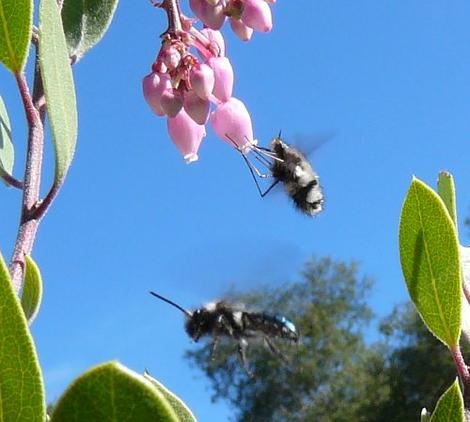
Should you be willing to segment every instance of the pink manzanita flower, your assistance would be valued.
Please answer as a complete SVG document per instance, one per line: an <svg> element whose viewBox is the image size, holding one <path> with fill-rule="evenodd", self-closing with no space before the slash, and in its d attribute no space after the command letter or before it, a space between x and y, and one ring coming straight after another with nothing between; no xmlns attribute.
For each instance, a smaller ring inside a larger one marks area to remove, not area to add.
<svg viewBox="0 0 470 422"><path fill-rule="evenodd" d="M225 42L222 34L220 31L211 29L212 28L205 28L200 31L207 39L208 39L209 43L213 45L215 50L218 51L218 56L225 56Z"/></svg>
<svg viewBox="0 0 470 422"><path fill-rule="evenodd" d="M192 67L190 74L190 83L192 88L199 97L206 100L208 99L214 88L215 79L214 72L210 66L204 63L200 64L199 63Z"/></svg>
<svg viewBox="0 0 470 422"><path fill-rule="evenodd" d="M180 111L183 106L183 99L181 94L176 90L171 88L166 90L162 93L161 100L161 107L165 114L170 117L175 117Z"/></svg>
<svg viewBox="0 0 470 422"><path fill-rule="evenodd" d="M200 98L194 91L188 91L184 96L184 100L183 105L186 112L195 122L201 125L205 124L208 120L210 109L210 105L209 100L205 100Z"/></svg>
<svg viewBox="0 0 470 422"><path fill-rule="evenodd" d="M206 134L204 125L199 125L182 109L176 117L170 118L167 120L169 134L176 146L182 154L187 163L190 163L199 159L197 153L203 138Z"/></svg>
<svg viewBox="0 0 470 422"><path fill-rule="evenodd" d="M226 18L224 11L225 5L221 2L217 2L216 4L212 4L204 0L190 0L190 6L194 13L204 24L210 28L217 30L221 28Z"/></svg>
<svg viewBox="0 0 470 422"><path fill-rule="evenodd" d="M236 98L232 97L226 102L218 104L216 109L211 116L211 123L217 135L233 147L236 146L244 152L247 152L255 141L253 139L253 132L251 119L248 111L242 101Z"/></svg>
<svg viewBox="0 0 470 422"><path fill-rule="evenodd" d="M148 75L144 77L142 85L143 85L143 93L146 100L149 105L155 114L159 116L164 116L165 112L162 108L161 103L161 99L163 92L171 88L171 83L169 75L160 73L153 72Z"/></svg>
<svg viewBox="0 0 470 422"><path fill-rule="evenodd" d="M245 0L243 11L241 17L242 22L246 25L258 31L263 32L269 32L272 28L272 17L271 10L268 4L263 0Z"/></svg>
<svg viewBox="0 0 470 422"><path fill-rule="evenodd" d="M236 19L232 18L231 20L230 18L230 24L232 29L237 36L243 41L249 41L251 38L253 33L253 29L244 24L240 19Z"/></svg>
<svg viewBox="0 0 470 422"><path fill-rule="evenodd" d="M208 64L214 71L215 82L213 92L214 96L218 98L222 102L228 101L232 94L233 87L234 77L233 69L228 58L224 57L214 57L208 60Z"/></svg>

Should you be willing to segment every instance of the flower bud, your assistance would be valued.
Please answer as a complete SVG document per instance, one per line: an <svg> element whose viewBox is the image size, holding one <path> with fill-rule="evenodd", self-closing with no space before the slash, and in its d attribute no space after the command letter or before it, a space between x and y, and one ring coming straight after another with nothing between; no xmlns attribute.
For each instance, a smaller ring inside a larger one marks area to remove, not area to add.
<svg viewBox="0 0 470 422"><path fill-rule="evenodd" d="M227 102L219 104L216 109L211 115L211 123L217 135L233 147L235 146L245 152L253 143L253 132L251 119L248 111L242 102L236 98L232 97Z"/></svg>
<svg viewBox="0 0 470 422"><path fill-rule="evenodd" d="M167 122L169 135L178 149L182 154L187 163L190 163L198 159L197 153L203 138L206 134L205 127L194 122L194 120L190 118L183 108L177 115L176 117L168 118Z"/></svg>
<svg viewBox="0 0 470 422"><path fill-rule="evenodd" d="M249 41L251 38L253 33L253 29L244 24L240 19L232 19L234 18L230 19L230 24L232 29L237 36L243 41Z"/></svg>
<svg viewBox="0 0 470 422"><path fill-rule="evenodd" d="M160 54L162 58L163 62L167 67L169 69L176 69L180 63L181 59L181 55L177 48L176 49L174 46L164 47L163 48Z"/></svg>
<svg viewBox="0 0 470 422"><path fill-rule="evenodd" d="M181 109L183 105L183 99L180 93L171 88L166 90L162 93L161 100L161 106L164 113L170 117L174 117L178 114Z"/></svg>
<svg viewBox="0 0 470 422"><path fill-rule="evenodd" d="M153 72L146 76L144 78L142 83L144 96L147 102L155 114L159 116L165 115L165 111L163 109L161 105L161 98L164 91L171 89L171 85L170 78L168 74L157 73Z"/></svg>
<svg viewBox="0 0 470 422"><path fill-rule="evenodd" d="M206 100L208 99L213 90L215 81L214 73L211 67L206 64L202 63L203 64L197 64L192 67L190 75L190 83L192 88L199 97Z"/></svg>
<svg viewBox="0 0 470 422"><path fill-rule="evenodd" d="M210 104L209 100L205 100L200 98L194 91L190 91L186 93L185 92L183 106L185 111L195 122L201 125L205 124L208 120L210 108Z"/></svg>
<svg viewBox="0 0 470 422"><path fill-rule="evenodd" d="M208 28L205 28L200 31L209 41L214 47L215 50L218 51L218 56L225 56L225 42L222 33L219 31Z"/></svg>
<svg viewBox="0 0 470 422"><path fill-rule="evenodd" d="M221 1L218 4L214 5L209 4L206 0L190 0L190 6L196 16L208 27L216 30L221 28L224 22L226 17L224 13L224 5Z"/></svg>
<svg viewBox="0 0 470 422"><path fill-rule="evenodd" d="M231 97L233 88L234 76L233 69L228 58L224 57L214 57L209 59L208 64L213 69L214 73L215 81L214 86L213 93L217 98L223 102L227 101Z"/></svg>
<svg viewBox="0 0 470 422"><path fill-rule="evenodd" d="M241 18L244 24L258 31L263 32L269 32L272 28L272 16L270 8L268 4L263 0L245 0L245 3Z"/></svg>

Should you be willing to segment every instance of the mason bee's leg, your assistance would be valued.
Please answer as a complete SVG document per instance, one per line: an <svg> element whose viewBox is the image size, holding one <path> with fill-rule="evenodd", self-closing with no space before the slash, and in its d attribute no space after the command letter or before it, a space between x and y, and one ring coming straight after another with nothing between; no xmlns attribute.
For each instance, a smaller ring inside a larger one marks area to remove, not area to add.
<svg viewBox="0 0 470 422"><path fill-rule="evenodd" d="M277 347L269 338L265 336L264 339L264 343L267 348L272 354L281 359L284 363L288 364L292 363L289 360Z"/></svg>
<svg viewBox="0 0 470 422"><path fill-rule="evenodd" d="M218 344L219 338L219 337L218 333L214 333L211 348L211 359L212 361L215 360L215 352Z"/></svg>
<svg viewBox="0 0 470 422"><path fill-rule="evenodd" d="M252 378L254 377L253 373L250 371L248 365L246 357L246 351L248 343L247 342L244 338L240 338L239 340L238 347L238 353L241 364L243 368L249 377Z"/></svg>

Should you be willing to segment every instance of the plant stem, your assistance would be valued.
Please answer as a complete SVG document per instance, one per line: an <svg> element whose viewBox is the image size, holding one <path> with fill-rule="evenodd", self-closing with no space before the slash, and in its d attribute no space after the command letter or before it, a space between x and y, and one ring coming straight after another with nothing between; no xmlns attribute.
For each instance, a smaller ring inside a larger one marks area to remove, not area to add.
<svg viewBox="0 0 470 422"><path fill-rule="evenodd" d="M38 204L44 143L44 129L40 114L33 104L33 100L30 94L26 79L23 73L15 74L18 87L23 103L28 125L28 137L26 163L20 221L18 232L10 266L10 272L14 288L17 293L21 290L23 282L24 264L24 256L30 254L32 249L39 222L39 218L34 211ZM36 70L35 78L40 77Z"/></svg>
<svg viewBox="0 0 470 422"><path fill-rule="evenodd" d="M178 34L178 33L182 31L182 27L180 15L180 9L178 0L163 0L159 7L165 10L167 14L168 18L168 27L166 31L160 37L163 38L167 35L174 36Z"/></svg>
<svg viewBox="0 0 470 422"><path fill-rule="evenodd" d="M467 366L462 355L459 344L455 349L453 348L450 349L459 377L463 385L463 395L466 409L470 401L470 374Z"/></svg>

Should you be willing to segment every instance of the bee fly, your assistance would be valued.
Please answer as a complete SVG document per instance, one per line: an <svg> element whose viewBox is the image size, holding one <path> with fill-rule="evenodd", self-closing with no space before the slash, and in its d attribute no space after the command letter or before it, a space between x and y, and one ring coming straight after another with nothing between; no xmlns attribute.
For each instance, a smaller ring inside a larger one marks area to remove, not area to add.
<svg viewBox="0 0 470 422"><path fill-rule="evenodd" d="M314 170L304 154L292 146L284 142L281 138L281 132L279 135L271 141L271 149L259 146L254 143L243 150L238 147L234 141L229 138L240 153L247 165L261 197L267 195L278 183L282 183L287 194L292 200L297 208L303 213L309 216L315 216L322 211L324 200L323 194L319 182L319 176ZM263 193L256 177L263 178L273 177L274 181ZM270 173L264 174L247 158L250 152L254 153L254 158L260 162Z"/></svg>
<svg viewBox="0 0 470 422"><path fill-rule="evenodd" d="M213 357L219 338L224 336L235 339L238 343L238 355L241 363L248 375L252 376L247 364L246 353L249 339L261 337L269 351L284 361L288 361L271 339L275 337L289 340L298 343L299 337L295 325L284 317L246 311L227 302L222 300L210 303L191 312L170 300L156 293L151 291L150 294L182 311L186 315L185 332L196 342L203 336L212 336L211 356Z"/></svg>

